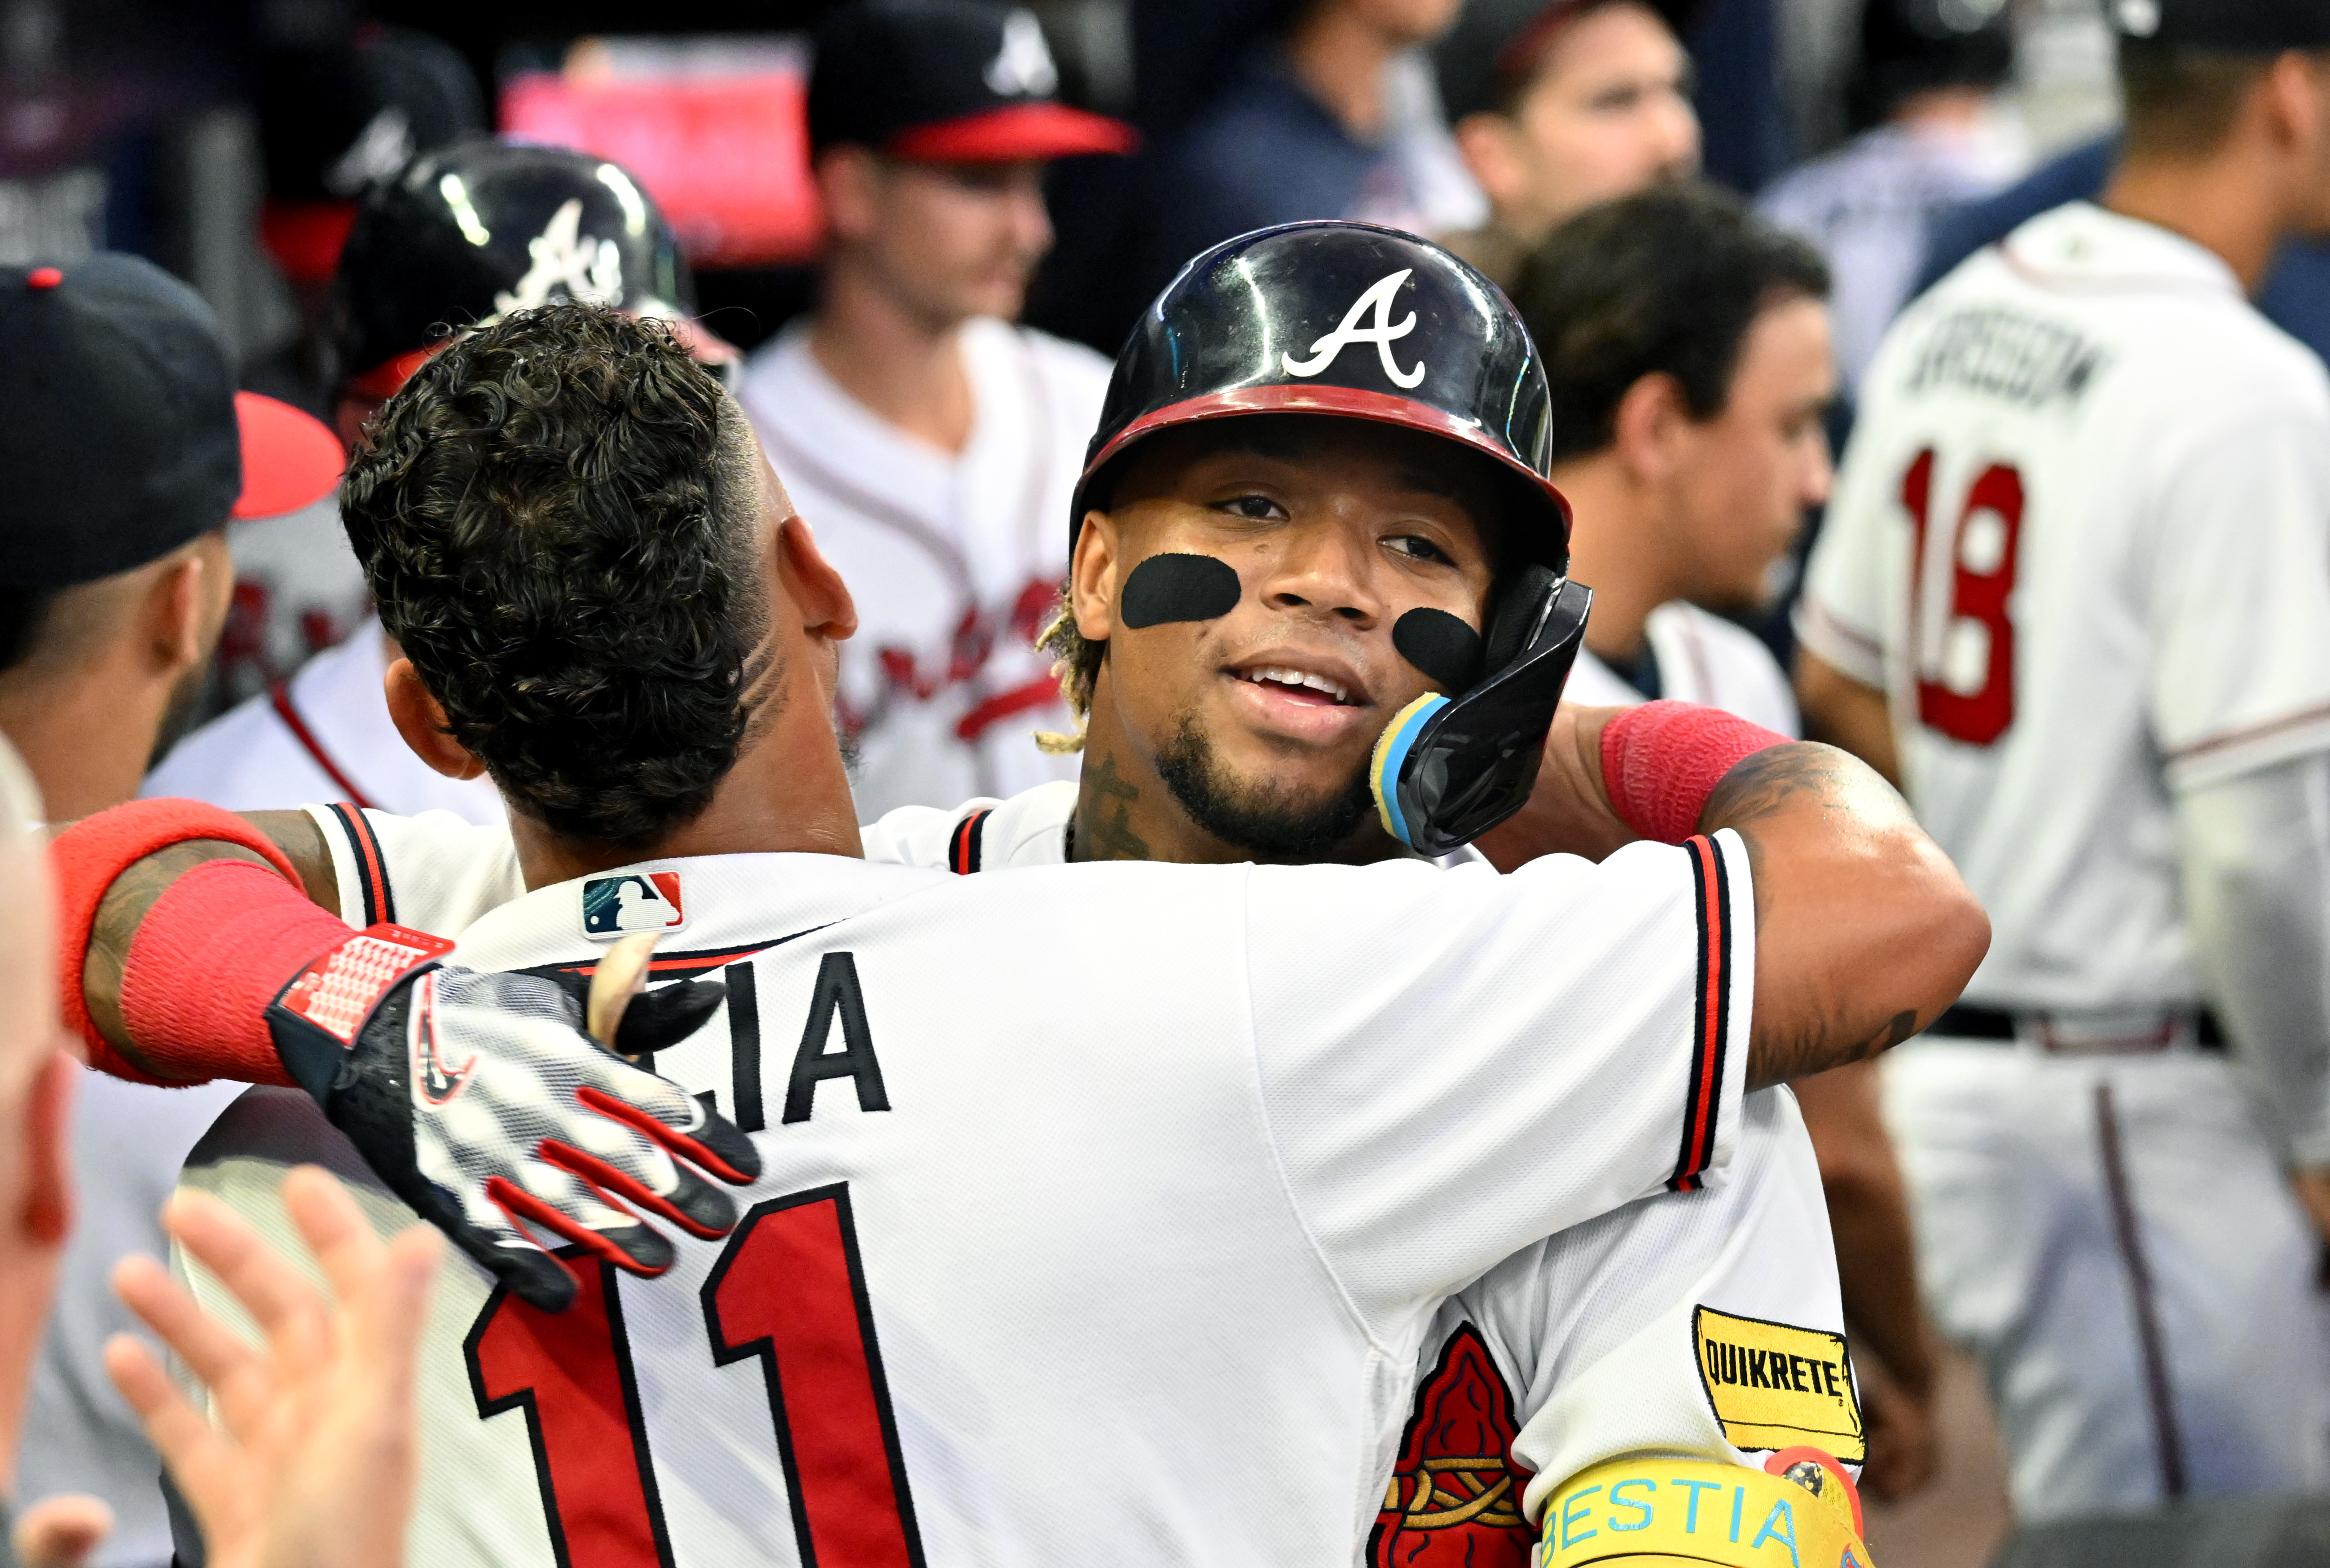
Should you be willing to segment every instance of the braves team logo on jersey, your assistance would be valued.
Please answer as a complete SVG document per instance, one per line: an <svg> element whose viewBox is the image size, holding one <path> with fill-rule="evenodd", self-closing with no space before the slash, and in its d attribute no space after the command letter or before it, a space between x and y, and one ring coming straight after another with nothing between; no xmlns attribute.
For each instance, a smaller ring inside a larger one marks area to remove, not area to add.
<svg viewBox="0 0 2330 1568"><path fill-rule="evenodd" d="M1369 1568L1525 1568L1534 1542L1520 1506L1525 1475L1508 1457L1517 1432L1510 1392L1478 1331L1467 1322L1450 1338L1435 1370L1420 1386L1408 1430L1369 1543Z"/></svg>
<svg viewBox="0 0 2330 1568"><path fill-rule="evenodd" d="M612 939L636 931L676 930L686 923L680 874L675 871L625 874L587 879L582 888L582 922L585 935L596 939Z"/></svg>
<svg viewBox="0 0 2330 1568"><path fill-rule="evenodd" d="M1290 353L1282 353L1282 367L1287 374L1302 378L1316 376L1330 367L1347 345L1370 343L1376 347L1384 373L1394 384L1405 390L1416 388L1425 377L1426 368L1421 361L1405 370L1396 363L1392 345L1415 330L1418 321L1413 309L1396 326L1389 318L1394 298L1414 271L1405 267L1378 279L1355 300L1338 326L1313 342L1310 357L1299 361ZM1361 317L1372 307L1373 323L1362 326Z"/></svg>

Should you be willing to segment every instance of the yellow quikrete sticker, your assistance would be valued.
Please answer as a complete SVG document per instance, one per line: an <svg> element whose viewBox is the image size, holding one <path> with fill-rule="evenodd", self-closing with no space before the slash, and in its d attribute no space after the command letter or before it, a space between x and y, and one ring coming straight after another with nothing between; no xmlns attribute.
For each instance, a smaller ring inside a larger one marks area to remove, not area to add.
<svg viewBox="0 0 2330 1568"><path fill-rule="evenodd" d="M1693 1347L1702 1382L1728 1441L1743 1450L1773 1450L1801 1444L1818 1447L1842 1460L1857 1464L1865 1459L1865 1439L1844 1338L1839 1334L1732 1315L1702 1306L1693 1315Z"/></svg>

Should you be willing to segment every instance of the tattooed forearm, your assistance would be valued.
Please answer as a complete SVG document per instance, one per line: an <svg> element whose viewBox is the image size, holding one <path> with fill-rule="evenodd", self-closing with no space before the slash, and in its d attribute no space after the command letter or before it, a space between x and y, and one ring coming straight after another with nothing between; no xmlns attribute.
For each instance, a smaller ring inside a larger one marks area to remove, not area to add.
<svg viewBox="0 0 2330 1568"><path fill-rule="evenodd" d="M1801 796L1833 794L1845 787L1851 772L1866 770L1864 766L1837 748L1813 742L1791 742L1752 753L1731 768L1708 798L1700 817L1702 828L1741 827L1776 812Z"/></svg>
<svg viewBox="0 0 2330 1568"><path fill-rule="evenodd" d="M1923 1027L1914 1008L1896 1012L1878 1031L1841 1047L1839 1029L1817 1028L1792 1040L1777 1043L1759 1040L1748 1071L1748 1086L1752 1091L1820 1072L1876 1055L1914 1036Z"/></svg>
<svg viewBox="0 0 2330 1568"><path fill-rule="evenodd" d="M266 864L262 857L242 845L214 840L191 840L170 845L133 864L116 879L101 902L90 933L82 975L84 996L93 1023L105 1039L136 1064L152 1072L128 1036L120 1008L121 980L139 922L171 883L203 863L224 859ZM303 812L251 813L247 819L282 852L300 874L303 889L311 900L336 913L338 906L336 875L328 846L311 818Z"/></svg>
<svg viewBox="0 0 2330 1568"><path fill-rule="evenodd" d="M1079 804L1075 823L1075 858L1091 860L1151 859L1150 845L1131 827L1132 808L1141 795L1138 787L1119 776L1113 755L1088 761L1082 772Z"/></svg>

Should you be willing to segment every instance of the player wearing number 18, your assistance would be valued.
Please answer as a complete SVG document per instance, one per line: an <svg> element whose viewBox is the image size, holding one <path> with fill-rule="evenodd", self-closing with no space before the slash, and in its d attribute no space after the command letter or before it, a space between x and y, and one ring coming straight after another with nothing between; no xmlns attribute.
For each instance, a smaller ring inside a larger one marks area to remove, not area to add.
<svg viewBox="0 0 2330 1568"><path fill-rule="evenodd" d="M2319 1489L2330 1478L2330 1344L2313 1274L2319 1250L2280 1167L2320 1186L2330 1154L2330 383L2320 363L2248 304L2283 236L2330 232L2330 10L2313 0L2118 0L2128 117L2123 165L2103 198L2048 212L1962 265L1898 321L1879 352L1799 614L1806 726L1890 770L1992 912L1997 938L1960 1006L1887 1067L1888 1105L1920 1217L1921 1269L1940 1327L1984 1355L2012 1457L2013 1499L2026 1519L2146 1505L2190 1493Z"/></svg>

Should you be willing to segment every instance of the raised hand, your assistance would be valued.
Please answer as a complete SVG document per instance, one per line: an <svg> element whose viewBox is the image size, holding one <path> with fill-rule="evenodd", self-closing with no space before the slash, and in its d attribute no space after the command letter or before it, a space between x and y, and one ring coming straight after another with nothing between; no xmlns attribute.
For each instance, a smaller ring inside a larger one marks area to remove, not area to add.
<svg viewBox="0 0 2330 1568"><path fill-rule="evenodd" d="M164 1210L165 1228L234 1294L264 1337L256 1346L204 1311L156 1260L132 1255L115 1268L116 1291L210 1391L215 1420L191 1403L149 1349L128 1334L106 1346L108 1371L141 1421L200 1524L212 1568L400 1568L418 1465L414 1370L430 1286L442 1250L437 1236L418 1225L384 1243L339 1183L319 1169L298 1167L284 1182L283 1201L331 1286L328 1297L223 1204L201 1193L179 1192Z"/></svg>

